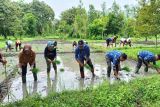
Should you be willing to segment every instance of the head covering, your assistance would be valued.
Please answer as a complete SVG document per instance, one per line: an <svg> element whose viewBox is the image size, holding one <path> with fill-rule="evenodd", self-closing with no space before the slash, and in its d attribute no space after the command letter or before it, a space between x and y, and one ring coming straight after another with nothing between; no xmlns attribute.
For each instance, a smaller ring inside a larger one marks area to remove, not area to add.
<svg viewBox="0 0 160 107"><path fill-rule="evenodd" d="M32 48L30 44L25 44L27 45L24 45L23 51L27 51L25 50L31 51Z"/></svg>
<svg viewBox="0 0 160 107"><path fill-rule="evenodd" d="M47 46L47 47L51 47L54 46L54 42L52 41L48 41Z"/></svg>
<svg viewBox="0 0 160 107"><path fill-rule="evenodd" d="M84 45L84 41L83 40L79 40L78 43L78 45Z"/></svg>

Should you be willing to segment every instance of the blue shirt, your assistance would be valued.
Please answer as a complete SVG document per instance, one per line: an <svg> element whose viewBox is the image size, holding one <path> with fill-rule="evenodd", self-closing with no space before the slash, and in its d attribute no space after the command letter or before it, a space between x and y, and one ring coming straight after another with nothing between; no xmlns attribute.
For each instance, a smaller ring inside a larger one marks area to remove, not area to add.
<svg viewBox="0 0 160 107"><path fill-rule="evenodd" d="M141 59L148 62L153 62L155 65L156 59L155 58L155 54L151 52L147 51L140 51L138 54Z"/></svg>
<svg viewBox="0 0 160 107"><path fill-rule="evenodd" d="M107 38L106 40L111 42L112 40L112 38Z"/></svg>
<svg viewBox="0 0 160 107"><path fill-rule="evenodd" d="M88 45L84 45L83 48L84 49L79 49L79 47L77 45L75 52L75 59L78 60L82 61L85 60L85 59L90 57L90 49Z"/></svg>
<svg viewBox="0 0 160 107"><path fill-rule="evenodd" d="M122 54L122 52L115 50L113 51L107 52L106 54L106 58L110 58L109 59L113 64L113 68L114 70L116 66L117 67L120 63L120 58Z"/></svg>

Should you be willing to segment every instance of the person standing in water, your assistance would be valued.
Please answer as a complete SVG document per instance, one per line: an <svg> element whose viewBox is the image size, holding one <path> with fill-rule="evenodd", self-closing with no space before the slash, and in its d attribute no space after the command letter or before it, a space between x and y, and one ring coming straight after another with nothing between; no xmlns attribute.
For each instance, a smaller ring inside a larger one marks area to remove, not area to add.
<svg viewBox="0 0 160 107"><path fill-rule="evenodd" d="M19 57L19 67L21 68L22 72L22 82L25 83L26 83L26 79L27 69L28 62L31 68L32 73L33 73L34 81L37 81L37 73L35 72L32 72L34 71L32 70L36 68L36 64L35 60L36 56L35 52L33 51L31 45L27 44L26 45L25 44L22 52L20 52Z"/></svg>
<svg viewBox="0 0 160 107"><path fill-rule="evenodd" d="M18 38L15 43L16 52L17 50L18 52L18 47L20 51L21 49L21 42Z"/></svg>
<svg viewBox="0 0 160 107"><path fill-rule="evenodd" d="M121 68L120 66L120 62L125 61L127 59L127 55L126 54L116 50L108 52L107 52L105 56L107 65L108 66L107 69L107 74L108 78L110 78L111 70L111 63L113 63L113 70L114 74L117 79L121 79L119 77L119 72Z"/></svg>
<svg viewBox="0 0 160 107"><path fill-rule="evenodd" d="M94 67L90 58L90 49L88 45L84 44L84 41L83 40L79 40L78 43L78 45L75 51L75 58L77 62L79 65L80 70L81 78L85 78L84 71L84 67L87 63L91 69L90 69L92 73L93 78L95 76L94 71Z"/></svg>
<svg viewBox="0 0 160 107"><path fill-rule="evenodd" d="M138 62L137 64L135 73L138 74L139 72L140 67L141 68L143 62L145 66L144 71L147 72L148 72L148 68L152 66L150 63L151 62L154 64L152 65L156 65L156 61L160 60L160 54L156 55L153 53L149 51L139 51L137 56ZM156 68L156 70L160 75L160 69Z"/></svg>
<svg viewBox="0 0 160 107"><path fill-rule="evenodd" d="M56 62L57 52L56 48L57 50L57 42L55 41L48 41L47 45L44 51L44 56L46 61L47 67L47 75L49 76L50 75L51 65L52 64L56 75L57 73L57 67Z"/></svg>

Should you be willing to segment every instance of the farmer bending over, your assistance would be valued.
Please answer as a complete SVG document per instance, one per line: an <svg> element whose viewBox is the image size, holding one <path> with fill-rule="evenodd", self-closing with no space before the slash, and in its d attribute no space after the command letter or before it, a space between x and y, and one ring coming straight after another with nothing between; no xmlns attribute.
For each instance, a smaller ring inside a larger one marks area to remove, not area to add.
<svg viewBox="0 0 160 107"><path fill-rule="evenodd" d="M47 68L47 74L49 77L51 67L51 63L52 64L56 75L57 73L57 67L56 63L57 51L56 50L57 42L53 41L48 41L47 46L44 51L44 56L46 60Z"/></svg>
<svg viewBox="0 0 160 107"><path fill-rule="evenodd" d="M18 38L15 43L16 52L18 50L18 46L20 51L21 49L21 42Z"/></svg>
<svg viewBox="0 0 160 107"><path fill-rule="evenodd" d="M10 39L6 41L6 53L8 50L8 48L10 52L12 49L12 45L13 43Z"/></svg>
<svg viewBox="0 0 160 107"><path fill-rule="evenodd" d="M134 72L138 74L139 73L139 69L141 68L143 62L145 65L144 71L147 72L148 72L148 67L149 67L153 66L149 63L152 62L154 66L155 64L156 66L156 61L160 60L160 54L156 55L153 53L149 51L140 51L139 53L138 51L137 59L138 57L138 62L136 68L136 72ZM157 67L156 69L159 74L160 72L158 68Z"/></svg>
<svg viewBox="0 0 160 107"><path fill-rule="evenodd" d="M72 44L72 45L74 52L77 46L77 42L75 40Z"/></svg>
<svg viewBox="0 0 160 107"><path fill-rule="evenodd" d="M75 51L75 58L79 65L80 69L81 78L82 78L86 77L84 75L84 67L87 63L91 69L92 74L93 78L95 76L94 72L94 68L92 62L90 58L90 49L88 45L84 44L84 41L83 40L79 40L78 43L78 45Z"/></svg>
<svg viewBox="0 0 160 107"><path fill-rule="evenodd" d="M125 61L127 59L127 55L124 53L122 53L119 51L114 50L114 51L107 52L105 58L106 58L107 66L108 64L107 72L107 76L110 77L111 71L111 63L113 63L113 68L114 74L117 79L119 79L118 74L121 68L120 67L120 61Z"/></svg>
<svg viewBox="0 0 160 107"><path fill-rule="evenodd" d="M108 48L111 44L112 46L113 48L113 43L117 44L116 43L116 38L117 40L118 36L113 36L112 38L108 38L107 37L106 42ZM115 44L115 46L116 46L116 45Z"/></svg>
<svg viewBox="0 0 160 107"><path fill-rule="evenodd" d="M37 73L33 71L32 71L36 66L35 60L36 56L35 52L32 50L31 45L27 44L28 45L25 45L22 52L20 52L19 57L19 66L22 70L22 82L25 83L26 83L26 79L27 67L28 62L31 68L32 74L33 72L34 81L37 81Z"/></svg>

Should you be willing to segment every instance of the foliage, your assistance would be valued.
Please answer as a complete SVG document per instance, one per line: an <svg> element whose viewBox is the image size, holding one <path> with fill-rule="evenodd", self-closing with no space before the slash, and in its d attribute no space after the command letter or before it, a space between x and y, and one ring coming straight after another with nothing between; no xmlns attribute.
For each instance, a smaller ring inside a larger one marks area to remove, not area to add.
<svg viewBox="0 0 160 107"><path fill-rule="evenodd" d="M127 66L124 67L120 69L123 70L127 72L130 72L132 70Z"/></svg>
<svg viewBox="0 0 160 107"><path fill-rule="evenodd" d="M60 72L64 72L64 68L60 68Z"/></svg>
<svg viewBox="0 0 160 107"><path fill-rule="evenodd" d="M46 4L37 0L32 0L34 1L28 4L21 1L17 1L17 2L9 0L0 0L0 35L4 36L6 39L8 35L17 36L15 35L34 35L34 36L38 34L41 35L41 34L52 33L53 31L53 25L52 21L54 20L54 12L51 7L50 7ZM18 37L14 37L16 38Z"/></svg>
<svg viewBox="0 0 160 107"><path fill-rule="evenodd" d="M62 63L58 60L56 60L55 63L59 65L60 64Z"/></svg>
<svg viewBox="0 0 160 107"><path fill-rule="evenodd" d="M106 107L105 106L109 107L118 106L132 107L137 106L149 106L151 107L159 104L160 96L159 92L160 86L160 80L159 76L150 76L152 77L147 77L139 79L134 80L128 83L124 83L122 82L111 85L107 82L105 82L100 86L95 89L94 88L90 88L82 91L67 91L59 93L54 93L44 98L45 97L36 96L27 98L21 101L19 101L5 105L1 105L1 106L10 107L17 106L26 107L35 106L33 107L44 106L59 107L63 106L76 107L82 106L86 107L91 106L97 106L95 107L102 106Z"/></svg>
<svg viewBox="0 0 160 107"><path fill-rule="evenodd" d="M116 3L115 1L112 6L112 9L108 16L109 17L109 21L106 27L105 33L108 34L119 34L121 31L124 25L124 16L123 11L122 13L119 7Z"/></svg>
<svg viewBox="0 0 160 107"><path fill-rule="evenodd" d="M160 5L160 1L158 0L154 0L144 1L140 0L139 3L140 1L141 6L139 10L138 11L138 15L137 20L136 29L139 34L143 36L155 36L156 38L156 47L157 45L157 35L160 34L160 21L159 23L160 17L160 13L159 15L160 11L159 9Z"/></svg>
<svg viewBox="0 0 160 107"><path fill-rule="evenodd" d="M34 73L38 73L40 70L37 68L33 68L32 71Z"/></svg>

